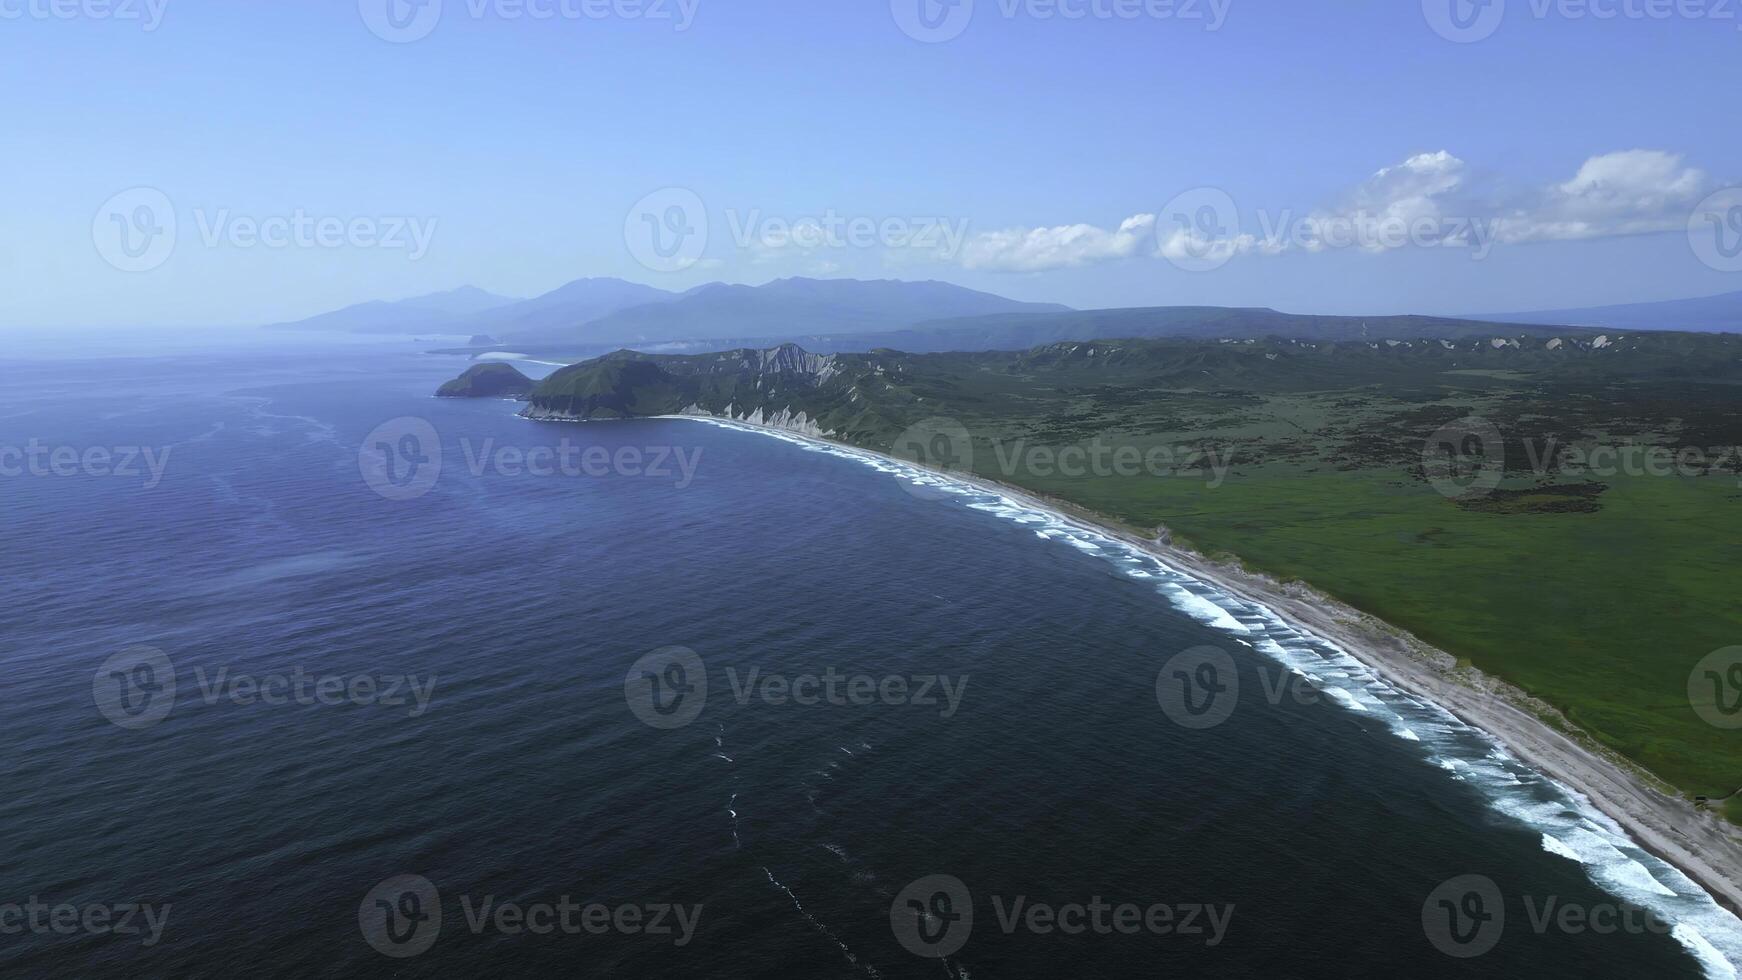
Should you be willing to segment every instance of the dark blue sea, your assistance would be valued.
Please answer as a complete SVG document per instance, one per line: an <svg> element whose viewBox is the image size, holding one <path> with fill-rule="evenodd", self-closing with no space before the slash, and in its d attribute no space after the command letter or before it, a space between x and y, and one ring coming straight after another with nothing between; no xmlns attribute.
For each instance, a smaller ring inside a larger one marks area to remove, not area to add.
<svg viewBox="0 0 1742 980"><path fill-rule="evenodd" d="M182 977L520 976L773 978L1723 976L1739 954L1737 921L1587 806L1432 706L1388 689L1338 650L1115 545L999 498L792 440L682 419L567 425L521 421L512 402L435 400L432 391L467 365L407 339L101 342L51 336L0 354L0 506L8 541L0 651L0 972L7 976Z"/></svg>

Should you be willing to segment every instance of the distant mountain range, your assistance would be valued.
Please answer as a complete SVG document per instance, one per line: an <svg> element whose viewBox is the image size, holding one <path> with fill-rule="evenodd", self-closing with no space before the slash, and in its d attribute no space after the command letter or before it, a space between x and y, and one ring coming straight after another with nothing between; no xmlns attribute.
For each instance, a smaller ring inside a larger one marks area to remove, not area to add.
<svg viewBox="0 0 1742 980"><path fill-rule="evenodd" d="M334 331L353 333L388 333L445 332L440 326L513 305L516 300L469 286L453 290L397 301L374 301L355 305L292 323L273 324L272 328Z"/></svg>
<svg viewBox="0 0 1742 980"><path fill-rule="evenodd" d="M1070 308L1055 304L1026 303L941 282L783 279L759 287L715 284L700 286L667 303L644 305L625 309L586 325L581 333L588 341L621 344L699 340L735 336L799 336L823 332L882 333L937 318L1026 312L1042 314L1065 312Z"/></svg>
<svg viewBox="0 0 1742 980"><path fill-rule="evenodd" d="M392 303L369 303L297 322L273 325L278 328L489 336L513 345L607 345L699 340L730 335L785 336L837 329L852 332L891 331L936 318L1027 312L1044 313L1069 311L1062 305L1021 302L941 282L782 279L760 286L707 284L679 294L617 279L580 279L534 299L513 301L472 288Z"/></svg>
<svg viewBox="0 0 1742 980"><path fill-rule="evenodd" d="M486 333L504 340L574 340L592 332L586 326L621 311L645 306L669 303L679 298L680 294L615 278L584 278L566 284L546 294L481 314L467 323L466 333Z"/></svg>
<svg viewBox="0 0 1742 980"><path fill-rule="evenodd" d="M1483 315L1471 318L1512 323L1557 323L1613 329L1712 332L1742 332L1742 291L1714 296L1680 300L1586 308Z"/></svg>
<svg viewBox="0 0 1742 980"><path fill-rule="evenodd" d="M1742 293L1664 303L1467 317L1386 316L1368 317L1298 315L1265 308L1167 307L1079 311L1055 304L1027 303L942 282L782 279L758 286L712 283L679 293L617 279L587 277L533 299L514 300L471 287L402 301L367 303L279 327L374 333L418 333L472 336L471 347L506 346L520 352L586 356L621 347L676 353L795 343L820 353L892 349L914 352L1021 350L1052 343L1101 339L1259 339L1277 337L1323 342L1571 336L1590 330L1742 331Z"/></svg>

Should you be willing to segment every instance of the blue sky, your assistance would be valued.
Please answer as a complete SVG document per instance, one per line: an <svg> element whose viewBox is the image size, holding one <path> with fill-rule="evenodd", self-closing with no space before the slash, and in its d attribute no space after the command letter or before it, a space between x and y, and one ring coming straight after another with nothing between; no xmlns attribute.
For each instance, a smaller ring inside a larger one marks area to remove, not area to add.
<svg viewBox="0 0 1742 980"><path fill-rule="evenodd" d="M1595 7L1517 0L1467 10L1479 39L1462 44L1436 33L1434 8L1467 0L988 0L932 9L946 39L912 37L914 0L453 0L407 12L407 33L384 26L386 0L243 4L227 0L0 0L0 82L4 89L0 326L254 324L468 284L528 296L584 275L614 275L678 289L713 279L754 283L787 275L940 278L1021 298L1090 307L1200 303L1339 313L1498 311L1669 298L1742 289L1735 262L1703 260L1687 227L1717 201L1718 232L1742 181L1742 117L1733 75L1742 53L1742 4L1653 18L1654 0L1595 0ZM635 241L666 218L680 200L689 248L668 260ZM840 218L833 236L785 235L786 224ZM1311 232L1339 228L1367 233L1328 246ZM115 251L124 231L141 256ZM1084 17L1046 16L1060 4Z"/></svg>

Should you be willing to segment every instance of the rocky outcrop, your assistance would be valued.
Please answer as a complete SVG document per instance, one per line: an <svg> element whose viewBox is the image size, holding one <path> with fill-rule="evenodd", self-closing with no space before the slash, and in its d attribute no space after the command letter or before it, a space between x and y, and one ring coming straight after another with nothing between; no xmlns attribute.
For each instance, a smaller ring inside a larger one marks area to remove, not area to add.
<svg viewBox="0 0 1742 980"><path fill-rule="evenodd" d="M459 377L442 385L437 393L437 397L474 398L524 398L532 392L535 383L511 365L499 362L475 365Z"/></svg>
<svg viewBox="0 0 1742 980"><path fill-rule="evenodd" d="M826 430L817 422L812 420L802 411L795 413L789 406L777 412L767 414L761 407L747 413L738 413L732 405L723 412L711 412L698 405L691 405L679 414L688 416L714 418L787 431L815 438L832 438L837 434L832 430Z"/></svg>

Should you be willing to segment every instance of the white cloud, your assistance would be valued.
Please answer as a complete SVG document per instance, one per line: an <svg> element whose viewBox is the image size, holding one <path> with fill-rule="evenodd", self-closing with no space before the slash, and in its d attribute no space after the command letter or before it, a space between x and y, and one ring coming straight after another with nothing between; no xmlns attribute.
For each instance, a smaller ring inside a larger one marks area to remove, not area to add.
<svg viewBox="0 0 1742 980"><path fill-rule="evenodd" d="M1398 165L1380 169L1346 196L1345 202L1336 208L1315 210L1306 221L1307 233L1298 237L1289 229L1266 229L1275 253L1291 246L1314 252L1351 245L1370 251L1382 251L1409 241L1410 229L1438 229L1430 234L1436 242L1444 237L1448 206L1470 182L1468 164L1447 151L1414 155Z"/></svg>
<svg viewBox="0 0 1742 980"><path fill-rule="evenodd" d="M1590 156L1570 179L1510 195L1494 177L1479 174L1447 150L1420 154L1379 170L1344 194L1336 204L1301 215L1291 210L1254 212L1258 226L1243 225L1226 194L1212 192L1228 203L1216 210L1229 212L1208 231L1192 226L1159 229L1156 214L1138 214L1111 231L1088 224L999 231L971 236L959 259L967 268L1029 272L1072 267L1144 254L1153 240L1155 256L1189 266L1214 267L1240 255L1356 248L1373 253L1413 246L1468 248L1480 258L1496 244L1579 240L1684 229L1693 210L1714 184L1705 172L1685 165L1681 154L1637 149Z"/></svg>
<svg viewBox="0 0 1742 980"><path fill-rule="evenodd" d="M1684 229L1691 209L1707 192L1709 179L1702 170L1683 166L1683 156L1655 150L1629 150L1593 157L1586 161L1572 179L1547 189L1533 207L1525 212L1506 216L1500 223L1500 240L1510 242L1584 239Z"/></svg>
<svg viewBox="0 0 1742 980"><path fill-rule="evenodd" d="M1527 192L1504 206L1494 203L1501 196L1493 181L1474 178L1465 162L1445 151L1415 156L1396 167L1383 169L1355 190L1344 207L1312 214L1314 222L1342 222L1366 233L1358 236L1358 246L1375 252L1408 245L1484 246L1493 243L1580 240L1681 229L1709 182L1705 172L1684 166L1682 156L1656 150L1630 150L1589 157L1571 179Z"/></svg>
<svg viewBox="0 0 1742 980"><path fill-rule="evenodd" d="M1030 272L1081 266L1089 263L1131 257L1138 254L1153 239L1157 216L1153 214L1139 214L1125 220L1116 230L1110 231L1088 224L1082 224L1030 229L1014 229L976 234L969 239L961 255L961 264L970 269Z"/></svg>
<svg viewBox="0 0 1742 980"><path fill-rule="evenodd" d="M1235 257L1256 251L1274 255L1280 249L1272 243L1249 234L1221 237L1206 236L1201 231L1187 227L1180 227L1158 239L1157 256L1177 262L1219 265Z"/></svg>

